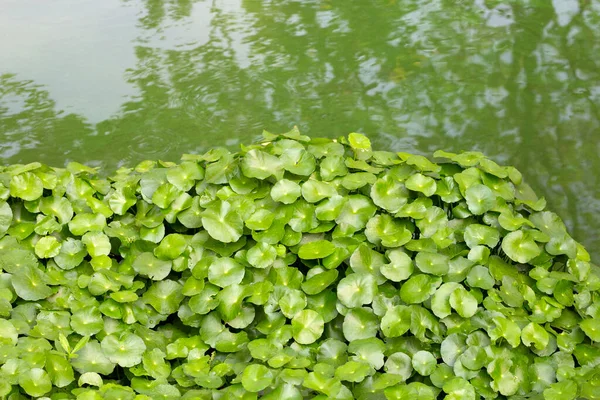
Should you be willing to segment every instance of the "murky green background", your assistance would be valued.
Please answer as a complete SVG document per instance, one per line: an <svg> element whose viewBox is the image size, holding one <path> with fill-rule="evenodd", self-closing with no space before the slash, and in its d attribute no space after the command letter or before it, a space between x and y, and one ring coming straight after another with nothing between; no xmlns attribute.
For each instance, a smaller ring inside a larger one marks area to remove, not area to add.
<svg viewBox="0 0 600 400"><path fill-rule="evenodd" d="M331 1L251 0L2 0L0 19L0 163L40 161L59 166L73 159L110 170L148 158L176 160L183 153L202 151L221 144L235 148L239 143L253 140L264 129L280 133L297 124L305 134L317 136L337 136L354 131L368 133L379 148L431 154L435 149L483 151L500 163L514 164L567 222L575 237L587 245L597 261L600 256L600 0L335 0Z"/></svg>

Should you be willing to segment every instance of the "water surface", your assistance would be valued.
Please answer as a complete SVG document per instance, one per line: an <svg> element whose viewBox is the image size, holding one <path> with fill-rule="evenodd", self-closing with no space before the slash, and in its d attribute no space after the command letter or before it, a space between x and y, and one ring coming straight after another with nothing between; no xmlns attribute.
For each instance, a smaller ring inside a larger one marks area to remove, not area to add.
<svg viewBox="0 0 600 400"><path fill-rule="evenodd" d="M73 159L110 170L146 159L177 160L180 155L222 145L234 148L257 137L263 129L280 133L297 124L306 135L334 137L356 131L368 133L379 148L428 154L439 148L451 151L480 150L499 162L517 166L532 185L566 221L573 235L587 246L597 261L600 257L600 0L325 0L321 1L197 0L2 0L0 19L0 163L41 161L58 167Z"/></svg>

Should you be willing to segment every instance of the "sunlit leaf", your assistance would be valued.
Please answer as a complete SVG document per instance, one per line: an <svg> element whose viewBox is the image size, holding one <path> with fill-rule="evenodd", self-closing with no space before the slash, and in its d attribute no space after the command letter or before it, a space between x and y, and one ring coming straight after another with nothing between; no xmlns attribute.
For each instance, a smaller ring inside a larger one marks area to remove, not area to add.
<svg viewBox="0 0 600 400"><path fill-rule="evenodd" d="M402 284L400 291L400 297L406 304L413 304L422 303L434 294L437 288L441 284L441 280L432 276L424 274L418 274L410 277L407 281Z"/></svg>
<svg viewBox="0 0 600 400"><path fill-rule="evenodd" d="M320 314L312 310L302 310L292 318L292 323L293 337L298 343L305 344L309 344L315 342L322 335L324 328L324 321Z"/></svg>
<svg viewBox="0 0 600 400"><path fill-rule="evenodd" d="M333 253L335 249L335 245L330 242L326 240L319 240L317 241L309 242L301 246L298 251L298 256L303 259L317 259L324 258L328 256Z"/></svg>
<svg viewBox="0 0 600 400"><path fill-rule="evenodd" d="M412 365L415 371L421 375L426 376L430 375L434 371L437 364L436 358L430 352L426 351L418 351L413 355L412 360Z"/></svg>
<svg viewBox="0 0 600 400"><path fill-rule="evenodd" d="M146 349L146 345L140 337L134 334L129 333L125 333L119 336L113 334L107 336L102 340L101 345L102 351L110 361L124 367L131 367L142 362L142 355Z"/></svg>
<svg viewBox="0 0 600 400"><path fill-rule="evenodd" d="M387 175L382 178L378 179L371 187L370 195L374 203L378 206L392 213L398 211L400 207L407 203L409 197L409 193L405 186L400 182L396 180L390 175Z"/></svg>
<svg viewBox="0 0 600 400"><path fill-rule="evenodd" d="M522 230L518 230L507 234L502 241L502 249L513 261L521 263L526 263L538 256L541 252L541 250L537 243L532 239L530 234Z"/></svg>
<svg viewBox="0 0 600 400"><path fill-rule="evenodd" d="M245 272L244 267L231 258L219 258L210 264L208 274L208 278L211 283L221 287L225 287L234 284L239 284L243 279Z"/></svg>
<svg viewBox="0 0 600 400"><path fill-rule="evenodd" d="M33 173L31 172L25 172L21 174L13 176L10 181L10 195L28 201L32 201L37 199L42 196L44 188L42 180Z"/></svg>
<svg viewBox="0 0 600 400"><path fill-rule="evenodd" d="M415 263L418 269L423 272L431 274L440 276L446 274L449 269L449 258L442 254L427 252L419 252L415 258Z"/></svg>
<svg viewBox="0 0 600 400"><path fill-rule="evenodd" d="M407 189L414 191L423 193L425 196L429 197L436 193L437 186L435 180L432 178L419 173L416 173L407 179L405 183Z"/></svg>
<svg viewBox="0 0 600 400"><path fill-rule="evenodd" d="M57 256L59 253L61 248L61 244L55 237L51 236L47 236L40 238L35 246L35 253L38 258L51 258Z"/></svg>
<svg viewBox="0 0 600 400"><path fill-rule="evenodd" d="M387 214L382 214L372 217L367 223L365 233L370 242L376 244L380 244L388 248L400 247L410 241L412 238L414 228L409 223L394 218Z"/></svg>
<svg viewBox="0 0 600 400"><path fill-rule="evenodd" d="M498 231L494 228L483 225L477 224L471 224L465 229L464 236L466 244L471 248L472 248L478 245L485 245L493 249L497 244L499 240L500 236Z"/></svg>
<svg viewBox="0 0 600 400"><path fill-rule="evenodd" d="M145 252L138 255L131 266L139 275L146 276L154 280L161 280L166 278L171 271L172 263L170 260L163 260L156 258L152 252Z"/></svg>
<svg viewBox="0 0 600 400"><path fill-rule="evenodd" d="M300 197L302 192L300 185L295 182L286 179L282 179L275 184L273 186L270 193L273 200L286 204L290 204Z"/></svg>
<svg viewBox="0 0 600 400"><path fill-rule="evenodd" d="M46 279L44 273L36 267L29 267L20 268L18 273L12 276L12 285L17 295L24 300L34 301L43 299L49 296L53 293L52 289L45 283Z"/></svg>
<svg viewBox="0 0 600 400"><path fill-rule="evenodd" d="M403 251L398 249L388 251L387 255L390 261L388 264L381 266L380 270L381 274L391 281L398 282L408 279L414 270L413 261L409 255Z"/></svg>
<svg viewBox="0 0 600 400"><path fill-rule="evenodd" d="M303 184L302 185L301 190L303 198L310 203L314 203L318 202L323 199L332 197L338 194L334 186L325 182L310 179Z"/></svg>
<svg viewBox="0 0 600 400"><path fill-rule="evenodd" d="M471 212L476 215L480 215L492 209L496 203L496 197L490 188L484 185L480 184L474 184L467 189L465 194L465 198L467 202L468 207Z"/></svg>
<svg viewBox="0 0 600 400"><path fill-rule="evenodd" d="M252 149L244 156L241 165L241 169L245 176L252 178L265 179L274 174L277 174L282 167L282 163L277 157L260 150Z"/></svg>
<svg viewBox="0 0 600 400"><path fill-rule="evenodd" d="M412 312L408 307L399 305L388 309L386 313L381 320L381 330L386 337L398 337L403 335L410 329Z"/></svg>
<svg viewBox="0 0 600 400"><path fill-rule="evenodd" d="M229 243L237 241L242 236L244 224L242 219L239 215L236 210L232 209L231 204L226 201L222 201L208 207L202 214L202 224L211 237L222 242Z"/></svg>
<svg viewBox="0 0 600 400"><path fill-rule="evenodd" d="M341 280L338 285L337 290L339 301L347 307L352 308L359 307L365 304L369 304L372 302L377 290L377 285L375 279L372 275L364 273L355 273L349 275Z"/></svg>
<svg viewBox="0 0 600 400"><path fill-rule="evenodd" d="M52 390L52 383L50 378L47 373L43 369L39 368L32 368L27 371L27 373L22 374L19 378L19 386L29 395L35 397L39 397L44 395Z"/></svg>
<svg viewBox="0 0 600 400"><path fill-rule="evenodd" d="M361 307L363 308L354 308L348 311L344 318L343 327L343 333L346 340L350 341L369 338L375 336L379 327L378 319L369 308Z"/></svg>

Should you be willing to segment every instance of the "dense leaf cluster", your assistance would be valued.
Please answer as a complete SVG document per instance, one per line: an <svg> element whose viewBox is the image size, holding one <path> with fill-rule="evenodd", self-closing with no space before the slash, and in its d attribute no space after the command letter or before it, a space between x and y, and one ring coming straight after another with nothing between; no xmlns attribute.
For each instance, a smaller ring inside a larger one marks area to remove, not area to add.
<svg viewBox="0 0 600 400"><path fill-rule="evenodd" d="M105 180L95 170L73 162L64 170L33 163L0 169L0 395L7 398L98 399L420 399L526 398L556 400L600 398L600 273L583 247L571 239L559 217L548 211L514 168L500 166L476 152L435 154L438 164L422 156L373 150L367 137L355 133L337 140L311 139L295 131L277 136L265 133L264 141L235 153L216 148L203 155L185 155L180 164L147 161L132 169L122 168Z"/></svg>

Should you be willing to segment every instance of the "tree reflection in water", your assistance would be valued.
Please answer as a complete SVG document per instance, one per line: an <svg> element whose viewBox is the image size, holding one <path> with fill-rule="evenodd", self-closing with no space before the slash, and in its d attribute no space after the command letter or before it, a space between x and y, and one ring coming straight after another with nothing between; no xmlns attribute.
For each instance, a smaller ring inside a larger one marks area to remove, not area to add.
<svg viewBox="0 0 600 400"><path fill-rule="evenodd" d="M5 74L0 81L0 154L5 162L41 161L59 165L68 159L92 162L109 169L148 158L177 159L180 154L251 140L263 130L284 131L296 123L305 134L335 136L358 130L374 137L377 147L428 154L440 148L450 151L480 150L501 163L517 165L537 191L546 196L551 207L563 216L575 237L587 245L598 261L600 245L600 120L599 116L600 0L562 0L556 10L551 3L533 0L456 2L448 0L388 0L368 3L351 1L159 0L137 2L130 0L123 3L140 8L137 26L139 37L133 44L137 62L123 77L138 91L121 105L119 113L93 126L84 117L60 112L44 88Z"/></svg>

